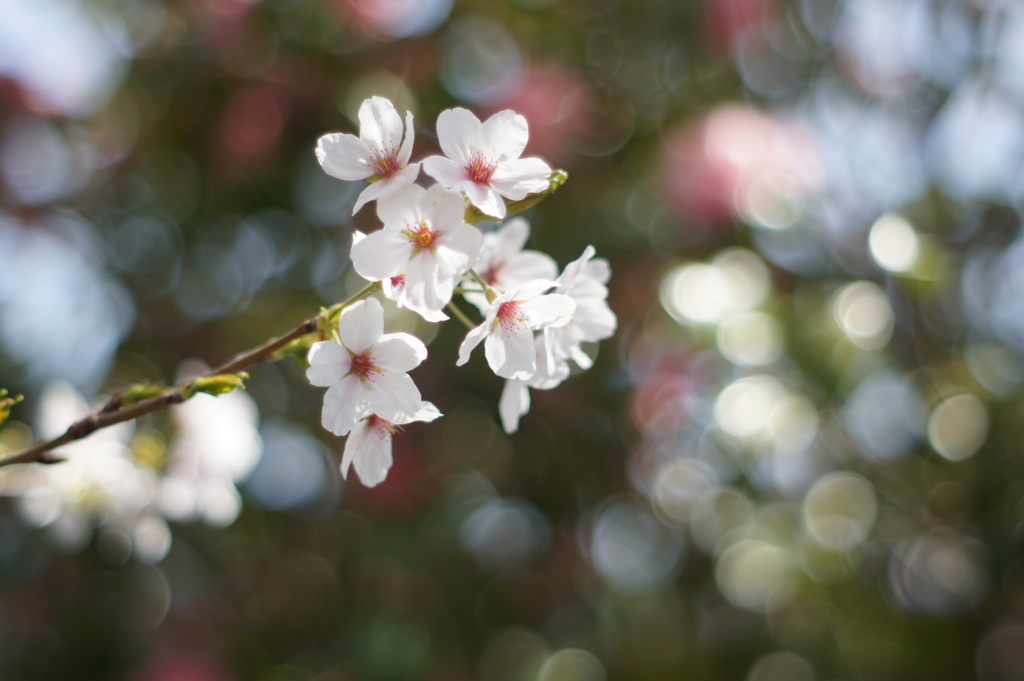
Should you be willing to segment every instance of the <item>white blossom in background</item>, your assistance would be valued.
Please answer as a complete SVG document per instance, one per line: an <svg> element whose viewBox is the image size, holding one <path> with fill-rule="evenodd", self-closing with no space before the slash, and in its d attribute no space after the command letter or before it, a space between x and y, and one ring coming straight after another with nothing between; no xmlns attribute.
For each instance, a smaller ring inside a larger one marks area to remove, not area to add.
<svg viewBox="0 0 1024 681"><path fill-rule="evenodd" d="M610 277L610 267L605 259L594 259L595 249L588 245L581 257L569 264L558 279L559 292L571 298L577 306L569 323L544 329L544 334L550 373L554 361L572 359L581 369L590 369L593 360L582 350L581 344L585 342L596 342L612 337L617 327L617 317L607 304L608 291L606 284Z"/></svg>
<svg viewBox="0 0 1024 681"><path fill-rule="evenodd" d="M553 258L545 253L524 248L530 234L530 225L523 217L513 217L503 224L495 231L484 234L483 249L474 269L489 286L500 292L519 286L535 279L554 280L558 272L557 264ZM481 293L467 293L464 298L483 312L489 306L486 296Z"/></svg>
<svg viewBox="0 0 1024 681"><path fill-rule="evenodd" d="M427 356L426 348L422 341L407 333L383 334L383 307L373 298L357 302L344 310L340 316L338 332L340 342L326 341L316 343L310 348L307 378L314 386L327 387L322 415L322 425L336 435L347 435L366 413L374 413L393 423L412 417L419 411L421 402L420 392L406 372L419 365Z"/></svg>
<svg viewBox="0 0 1024 681"><path fill-rule="evenodd" d="M342 476L347 477L349 467L353 466L363 484L368 487L375 486L384 480L392 464L392 436L402 430L401 426L417 421L429 423L442 415L435 405L424 400L415 413L392 421L383 418L373 413L366 414L351 431L345 444L341 466Z"/></svg>
<svg viewBox="0 0 1024 681"><path fill-rule="evenodd" d="M505 378L527 378L536 371L536 354L534 343L533 331L549 326L568 323L575 309L575 304L569 296L545 292L558 285L555 281L535 280L515 289L497 295L487 308L483 322L469 332L460 346L457 367L465 364L474 348L481 342L485 342L485 355L489 365L496 375Z"/></svg>
<svg viewBox="0 0 1024 681"><path fill-rule="evenodd" d="M409 164L414 141L413 115L407 111L404 129L401 117L389 100L376 96L364 101L359 110L360 130L359 136L345 133L334 133L322 136L318 141L316 156L325 172L334 177L348 181L362 180L378 176L378 180L368 185L360 194L353 208L353 215L368 202L386 197L401 188L413 184L419 173L420 163Z"/></svg>
<svg viewBox="0 0 1024 681"><path fill-rule="evenodd" d="M236 485L246 479L262 455L262 439L258 431L259 413L255 402L247 393L235 391L217 396L199 393L171 411L176 431L169 448L165 473L160 482L159 509L166 518L183 522L193 522L200 519L213 526L230 525L240 513L242 500ZM189 373L197 375L206 369L194 367Z"/></svg>
<svg viewBox="0 0 1024 681"><path fill-rule="evenodd" d="M378 202L377 211L384 228L358 240L353 246L351 256L353 266L360 275L371 281L380 281L401 275L405 298L411 310L426 310L434 319L450 301L456 285L477 260L482 249L483 237L475 227L464 223L465 206L461 195L437 185L427 189L412 185L398 190L387 199Z"/></svg>
<svg viewBox="0 0 1024 681"><path fill-rule="evenodd" d="M506 216L505 199L522 200L529 194L544 191L550 186L551 167L539 158L519 158L526 146L528 138L528 126L525 118L510 110L498 112L482 123L474 114L462 107L441 112L437 120L438 141L445 156L432 156L423 161L424 171L443 186L464 193L472 204L485 214L500 219Z"/></svg>
<svg viewBox="0 0 1024 681"><path fill-rule="evenodd" d="M91 539L95 529L121 537L129 552L144 560L155 562L163 558L171 546L170 530L153 505L159 482L156 470L136 460L131 449L134 425L128 421L96 432L88 438L73 441L53 454L64 459L63 463L13 467L5 470L0 480L4 494L16 496L18 511L31 525L47 528L60 546L67 551L80 551ZM89 414L92 410L75 388L64 382L54 382L45 388L40 399L40 412L37 422L39 437L44 438L59 436L70 424Z"/></svg>

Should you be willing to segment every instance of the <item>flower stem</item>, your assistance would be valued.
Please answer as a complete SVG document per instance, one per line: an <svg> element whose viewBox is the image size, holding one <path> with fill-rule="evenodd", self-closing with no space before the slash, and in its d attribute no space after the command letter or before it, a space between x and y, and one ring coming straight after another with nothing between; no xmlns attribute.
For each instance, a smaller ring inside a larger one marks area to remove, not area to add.
<svg viewBox="0 0 1024 681"><path fill-rule="evenodd" d="M452 300L446 306L449 311L451 311L454 316L469 329L471 330L477 326L469 319L467 315L456 306Z"/></svg>

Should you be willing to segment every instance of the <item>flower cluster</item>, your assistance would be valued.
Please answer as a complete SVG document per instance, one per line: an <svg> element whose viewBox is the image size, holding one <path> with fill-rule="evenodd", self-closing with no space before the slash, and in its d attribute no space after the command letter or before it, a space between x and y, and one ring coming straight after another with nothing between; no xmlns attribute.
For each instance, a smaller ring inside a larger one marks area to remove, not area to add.
<svg viewBox="0 0 1024 681"><path fill-rule="evenodd" d="M556 261L542 252L524 249L529 236L529 223L517 216L486 234L466 220L474 211L498 223L506 218L512 204L553 189L553 170L539 158L520 158L528 140L527 121L509 109L482 121L461 107L441 112L437 122L438 141L443 154L410 164L414 136L411 112L403 119L388 99L373 97L360 106L360 135L333 133L319 139L316 155L326 173L343 180L369 180L352 213L374 200L382 228L370 234L355 233L350 259L357 274L378 285L384 297L434 323L447 320L446 308L471 328L459 348L457 366L465 365L480 342L491 371L507 380L499 405L504 430L512 434L529 408L529 388L547 390L557 386L571 374L570 362L582 370L593 363L582 345L611 337L617 321L607 302L610 267L589 247L559 275ZM370 297L344 307L330 339L316 343L309 351L307 377L313 385L327 388L321 423L335 435L348 435L342 462L343 475L353 465L363 483L372 487L384 479L391 464L391 437L407 423L435 420L442 413L423 398L408 373L427 357L425 344L407 333L383 333L383 307ZM451 301L459 292L484 318L475 326ZM421 167L435 183L425 188L416 184Z"/></svg>

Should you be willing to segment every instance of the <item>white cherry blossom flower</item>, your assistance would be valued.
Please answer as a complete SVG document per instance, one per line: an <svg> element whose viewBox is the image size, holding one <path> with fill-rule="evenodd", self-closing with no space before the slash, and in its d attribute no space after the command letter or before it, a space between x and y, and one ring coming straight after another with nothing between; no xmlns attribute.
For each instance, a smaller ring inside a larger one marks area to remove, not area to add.
<svg viewBox="0 0 1024 681"><path fill-rule="evenodd" d="M398 307L409 309L423 317L426 321L434 323L445 321L449 318L444 312L427 309L418 305L406 295L405 280L405 272L381 279L382 292L385 297L395 303ZM353 232L353 247L367 235L357 230Z"/></svg>
<svg viewBox="0 0 1024 681"><path fill-rule="evenodd" d="M348 434L366 412L372 412L392 422L411 417L420 409L421 394L407 372L419 365L428 356L423 342L408 333L383 334L383 309L378 301L371 298L356 303L344 310L339 320L339 342L329 341L315 343L310 350L307 377L311 384L327 388L321 422L326 429L337 435Z"/></svg>
<svg viewBox="0 0 1024 681"><path fill-rule="evenodd" d="M556 328L545 328L544 335L549 371L553 369L553 361L570 359L583 369L590 369L593 360L580 347L583 342L595 342L612 337L617 327L617 317L607 304L608 289L605 285L610 276L610 269L605 259L594 259L595 249L588 245L581 257L569 264L558 279L560 286L559 291L573 299L576 305L575 312L569 322Z"/></svg>
<svg viewBox="0 0 1024 681"><path fill-rule="evenodd" d="M558 272L557 264L552 257L540 251L524 249L530 233L529 223L521 217L514 217L503 224L499 229L484 234L483 250L474 268L483 280L490 286L500 292L519 286L533 279L554 280ZM465 294L465 299L483 312L489 306L485 295L476 293Z"/></svg>
<svg viewBox="0 0 1024 681"><path fill-rule="evenodd" d="M575 304L569 296L544 292L558 285L556 281L534 280L516 289L497 295L486 310L483 322L468 333L460 347L457 365L461 366L467 362L472 351L481 341L485 341L485 355L489 365L496 375L506 378L525 378L536 372L536 353L534 345L533 331L548 326L567 323L575 309Z"/></svg>
<svg viewBox="0 0 1024 681"><path fill-rule="evenodd" d="M353 266L360 275L371 281L380 281L404 274L403 288L410 309L439 313L451 299L454 288L468 269L476 262L482 248L483 237L476 228L463 222L464 202L459 194L436 185L427 190L413 184L396 191L389 199L378 202L378 215L383 223L383 229L366 236L354 244L351 254Z"/></svg>
<svg viewBox="0 0 1024 681"><path fill-rule="evenodd" d="M389 100L376 96L364 101L359 110L360 130L359 136L343 133L334 133L322 136L318 141L315 154L325 172L334 177L348 181L362 180L378 176L378 180L373 182L361 192L353 208L353 215L368 202L386 197L400 188L412 184L419 174L420 163L409 164L414 140L413 115L407 111L404 129L401 118Z"/></svg>
<svg viewBox="0 0 1024 681"><path fill-rule="evenodd" d="M345 444L341 466L342 476L347 477L349 467L353 465L363 484L368 487L375 486L384 480L392 464L392 436L402 430L401 426L415 421L430 422L441 416L441 412L431 402L423 401L416 413L394 420L387 420L374 413L366 414L353 429Z"/></svg>
<svg viewBox="0 0 1024 681"><path fill-rule="evenodd" d="M445 156L432 156L423 161L424 171L442 185L463 192L474 205L484 213L500 219L506 216L506 208L503 197L512 200L521 200L531 193L541 192L548 188L551 169L545 162L537 158L519 159L528 141L528 126L525 118L511 110L498 112L482 123L474 114L462 107L443 111L438 118L437 127L439 144Z"/></svg>

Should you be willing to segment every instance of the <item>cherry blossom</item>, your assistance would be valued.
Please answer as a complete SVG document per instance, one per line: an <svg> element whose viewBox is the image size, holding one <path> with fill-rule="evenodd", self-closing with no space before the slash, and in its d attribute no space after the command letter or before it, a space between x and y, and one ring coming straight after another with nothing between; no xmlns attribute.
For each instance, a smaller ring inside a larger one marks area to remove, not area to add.
<svg viewBox="0 0 1024 681"><path fill-rule="evenodd" d="M353 245L351 254L353 266L360 275L371 281L382 281L403 274L404 295L413 310L425 309L432 314L439 312L451 299L454 288L465 272L476 262L482 248L483 237L476 228L463 222L464 202L459 194L436 185L427 190L413 185L397 190L389 199L378 202L378 215L383 223L383 229L366 236Z"/></svg>
<svg viewBox="0 0 1024 681"><path fill-rule="evenodd" d="M544 293L559 284L553 281L535 280L507 292L495 296L487 310L483 322L469 332L460 346L457 367L467 362L472 351L481 341L485 341L485 355L489 365L496 375L506 378L525 378L536 372L536 352L534 346L533 331L547 326L568 323L575 309L575 303L566 295Z"/></svg>
<svg viewBox="0 0 1024 681"><path fill-rule="evenodd" d="M409 164L414 140L413 115L407 111L403 138L403 126L401 118L389 100L376 96L364 101L359 110L360 134L333 133L322 136L318 141L316 155L325 172L334 177L348 181L378 178L361 192L353 208L353 215L368 202L386 197L401 188L413 184L419 173L420 163Z"/></svg>
<svg viewBox="0 0 1024 681"><path fill-rule="evenodd" d="M551 169L545 162L537 158L519 158L525 148L528 138L528 126L525 118L511 110L498 112L482 123L474 114L462 107L444 111L438 116L437 126L439 145L446 156L432 156L423 161L424 171L442 185L463 192L473 205L486 214L500 219L506 216L506 208L503 197L512 200L522 200L529 194L543 191L548 188Z"/></svg>
<svg viewBox="0 0 1024 681"><path fill-rule="evenodd" d="M314 385L327 388L322 415L322 425L336 435L344 435L350 432L366 412L372 412L392 422L411 417L419 411L421 399L420 393L407 372L419 365L427 356L425 345L418 339L407 333L383 334L383 308L377 300L372 298L355 303L342 312L338 326L339 342L325 341L314 344L310 349L307 379Z"/></svg>
<svg viewBox="0 0 1024 681"><path fill-rule="evenodd" d="M569 322L556 328L552 327L543 330L550 372L555 360L572 359L582 370L592 367L592 360L581 348L582 342L595 342L609 338L614 334L617 326L617 317L607 304L608 289L605 285L610 277L610 269L605 259L594 259L595 249L591 246L587 246L580 258L568 265L558 279L560 285L559 292L570 297L576 304L575 312Z"/></svg>
<svg viewBox="0 0 1024 681"><path fill-rule="evenodd" d="M427 401L422 401L417 411L413 414L403 416L394 420L387 420L374 413L369 413L362 418L351 432L345 444L341 466L342 476L347 477L349 468L353 464L362 483L369 488L375 486L384 480L392 464L392 436L402 430L401 426L417 421L430 422L442 415L435 405Z"/></svg>

